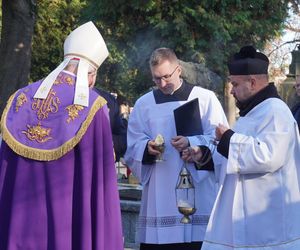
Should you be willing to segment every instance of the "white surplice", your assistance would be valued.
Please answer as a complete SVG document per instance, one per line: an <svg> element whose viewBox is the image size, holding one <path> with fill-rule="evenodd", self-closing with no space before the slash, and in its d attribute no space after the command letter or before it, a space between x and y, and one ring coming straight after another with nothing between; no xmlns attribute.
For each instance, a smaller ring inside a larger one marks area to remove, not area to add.
<svg viewBox="0 0 300 250"><path fill-rule="evenodd" d="M216 197L219 186L217 177L215 171L197 171L192 163L187 165L193 177L195 187L196 199L196 213L192 216L192 224L183 224L179 222L182 216L178 211L176 204L175 188L183 162L178 152L171 144L171 140L176 134L175 124L173 110L177 108L188 101L198 98L200 113L204 135L214 138L215 128L219 123L223 123L228 124L220 103L213 92L197 86L194 86L187 100L183 101L174 101L157 104L152 91L146 94L137 100L132 113L130 114L127 137L128 145L125 157L126 162L133 172L139 179L143 186L142 200L139 220L137 227L137 242L160 244L199 241L203 240L210 213ZM166 149L163 155L164 161L156 163L152 165L143 165L142 161L145 148L148 141L154 139L158 134L162 134L165 140ZM216 169L220 168L221 161L221 157L215 150L214 157L214 163ZM190 138L190 145L201 145L201 142L195 137Z"/></svg>
<svg viewBox="0 0 300 250"><path fill-rule="evenodd" d="M230 140L228 160L224 161L221 174L221 187L211 216L202 250L300 250L300 194L299 190L300 142L297 124L285 103L278 98L269 98L256 106L248 113L244 117L240 117L233 128L234 133Z"/></svg>

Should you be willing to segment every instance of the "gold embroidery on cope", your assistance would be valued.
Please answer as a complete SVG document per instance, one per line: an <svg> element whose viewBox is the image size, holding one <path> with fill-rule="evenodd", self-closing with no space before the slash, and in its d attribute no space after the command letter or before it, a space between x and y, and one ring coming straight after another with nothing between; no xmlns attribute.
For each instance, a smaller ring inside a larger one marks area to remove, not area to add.
<svg viewBox="0 0 300 250"><path fill-rule="evenodd" d="M41 122L38 122L38 125L34 126L27 125L28 128L27 131L22 131L23 134L27 134L26 135L29 140L36 141L39 143L43 143L53 138L49 136L51 131L51 128L44 128L41 126Z"/></svg>
<svg viewBox="0 0 300 250"><path fill-rule="evenodd" d="M83 110L84 108L83 106L75 104L71 105L70 104L67 108L66 106L66 110L68 110L68 114L69 118L67 119L67 123L71 123L70 122L75 120L79 115L79 111Z"/></svg>
<svg viewBox="0 0 300 250"><path fill-rule="evenodd" d="M33 103L32 104L32 109L37 111L37 115L39 120L41 120L47 118L49 113L57 113L58 111L58 107L61 102L60 102L59 98L55 96L56 94L57 93L52 90L54 89L51 89L46 99L43 100L39 99L34 99Z"/></svg>
<svg viewBox="0 0 300 250"><path fill-rule="evenodd" d="M63 84L65 81L68 85L72 86L70 85L74 85L74 81L72 77L68 76L65 77L61 74L59 74L54 83L56 85Z"/></svg>
<svg viewBox="0 0 300 250"><path fill-rule="evenodd" d="M26 95L23 93L21 93L17 98L16 106L15 108L16 112L18 112L20 107L28 101Z"/></svg>
<svg viewBox="0 0 300 250"><path fill-rule="evenodd" d="M73 78L68 76L68 77L65 78L65 82L66 81L68 85L73 85L74 83L73 82Z"/></svg>
<svg viewBox="0 0 300 250"><path fill-rule="evenodd" d="M54 85L62 84L63 83L62 78L62 74L59 74L56 79L54 83Z"/></svg>

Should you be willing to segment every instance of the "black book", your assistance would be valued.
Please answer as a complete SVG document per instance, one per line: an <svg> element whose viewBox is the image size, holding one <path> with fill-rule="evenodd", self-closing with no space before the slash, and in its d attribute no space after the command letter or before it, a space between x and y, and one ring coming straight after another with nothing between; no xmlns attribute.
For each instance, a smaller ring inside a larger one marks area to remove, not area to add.
<svg viewBox="0 0 300 250"><path fill-rule="evenodd" d="M173 111L174 113L175 122L177 135L186 136L201 135L203 134L203 130L200 116L199 103L198 98L196 98L184 104L177 108Z"/></svg>
<svg viewBox="0 0 300 250"><path fill-rule="evenodd" d="M203 131L200 114L198 97L186 103L174 110L174 115L177 135L186 136L202 135ZM208 162L204 166L202 165L195 164L196 169L199 170L214 171L214 164L211 155L210 149L205 146L200 146L201 150L202 150L203 154L202 162Z"/></svg>

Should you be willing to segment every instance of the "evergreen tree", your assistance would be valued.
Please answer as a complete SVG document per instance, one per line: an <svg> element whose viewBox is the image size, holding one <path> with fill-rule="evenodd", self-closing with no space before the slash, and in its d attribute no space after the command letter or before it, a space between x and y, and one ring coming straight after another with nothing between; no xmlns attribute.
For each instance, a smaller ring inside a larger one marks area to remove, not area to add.
<svg viewBox="0 0 300 250"><path fill-rule="evenodd" d="M57 66L63 59L63 43L68 34L80 24L80 16L82 8L86 5L85 1L76 0L70 1L66 0L60 1L53 1L39 0L37 6L37 18L35 26L32 47L32 65L30 77L30 81L35 81L44 77L57 67Z"/></svg>
<svg viewBox="0 0 300 250"><path fill-rule="evenodd" d="M226 62L229 55L243 45L252 44L262 49L266 41L278 35L282 31L284 21L288 14L289 5L287 0L205 0L200 1L192 0L106 0L99 1L95 0L89 0L84 16L85 20L92 19L96 22L109 46L110 54L109 64L104 72L103 83L107 88L116 89L122 94L134 100L152 86L148 68L148 59L153 49L161 46L173 48L180 58L187 61L205 62L209 68L222 76L226 75Z"/></svg>

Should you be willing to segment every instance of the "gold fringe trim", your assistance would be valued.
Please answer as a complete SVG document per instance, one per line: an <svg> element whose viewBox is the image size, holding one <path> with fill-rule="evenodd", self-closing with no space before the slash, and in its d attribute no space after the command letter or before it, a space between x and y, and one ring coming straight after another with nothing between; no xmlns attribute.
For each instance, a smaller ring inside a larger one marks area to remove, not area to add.
<svg viewBox="0 0 300 250"><path fill-rule="evenodd" d="M78 144L86 132L94 117L97 111L104 106L107 102L103 97L99 96L97 98L93 104L85 121L81 125L80 129L74 137L59 147L54 149L48 150L43 150L26 146L26 145L22 144L15 139L9 131L6 126L6 122L8 111L9 111L13 101L16 93L9 98L6 107L2 115L1 121L1 125L2 135L3 139L13 151L17 154L30 159L42 161L48 161L57 160L70 151Z"/></svg>
<svg viewBox="0 0 300 250"><path fill-rule="evenodd" d="M3 139L4 128L6 128L5 122L6 120L7 114L11 106L16 94L19 91L17 91L13 93L9 98L6 105L4 110L3 111L1 118L0 127L0 132L2 136Z"/></svg>

